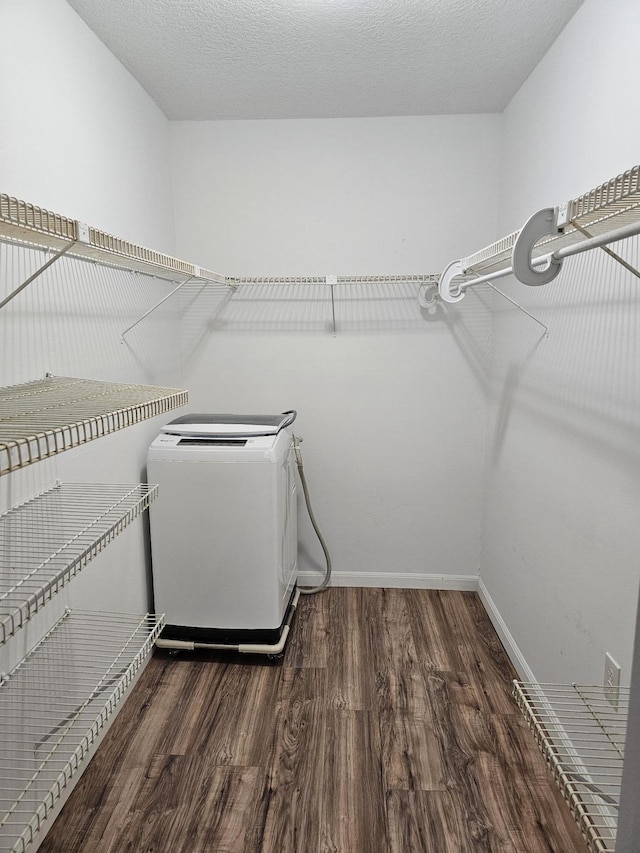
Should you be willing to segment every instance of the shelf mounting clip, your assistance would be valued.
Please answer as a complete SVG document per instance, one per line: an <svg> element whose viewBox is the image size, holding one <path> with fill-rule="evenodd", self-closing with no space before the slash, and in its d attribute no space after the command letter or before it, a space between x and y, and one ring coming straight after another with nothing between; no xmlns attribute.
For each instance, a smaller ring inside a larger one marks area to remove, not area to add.
<svg viewBox="0 0 640 853"><path fill-rule="evenodd" d="M441 276L438 283L438 294L445 302L452 303L456 303L462 300L465 294L463 289L459 287L452 288L453 279L464 274L460 259L452 262L446 267Z"/></svg>

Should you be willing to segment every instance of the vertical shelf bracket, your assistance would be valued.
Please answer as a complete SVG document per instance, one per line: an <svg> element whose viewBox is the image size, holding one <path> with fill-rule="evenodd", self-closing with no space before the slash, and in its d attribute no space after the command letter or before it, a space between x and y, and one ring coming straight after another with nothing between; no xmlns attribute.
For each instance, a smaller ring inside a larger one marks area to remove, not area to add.
<svg viewBox="0 0 640 853"><path fill-rule="evenodd" d="M332 334L335 338L336 334L336 324L335 301L334 288L338 281L338 275L325 275L325 283L330 286L331 299L332 319Z"/></svg>

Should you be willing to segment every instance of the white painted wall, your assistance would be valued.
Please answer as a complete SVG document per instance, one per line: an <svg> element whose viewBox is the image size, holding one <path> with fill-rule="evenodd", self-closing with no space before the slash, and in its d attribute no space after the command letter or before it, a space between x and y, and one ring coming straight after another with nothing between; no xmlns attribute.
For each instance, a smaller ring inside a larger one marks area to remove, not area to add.
<svg viewBox="0 0 640 853"><path fill-rule="evenodd" d="M0 30L3 39L0 54L0 184L2 191L146 246L172 253L174 241L168 162L167 120L151 99L64 0L4 0L0 5Z"/></svg>
<svg viewBox="0 0 640 853"><path fill-rule="evenodd" d="M497 303L493 337L492 406L487 441L487 484L481 577L534 675L541 681L602 683L606 650L622 665L623 682L629 683L639 573L640 533L637 516L640 487L638 440L640 417L639 335L640 325L638 280L597 251L567 261L560 277L548 287L529 289L514 282L504 286L551 328L548 340L540 339L540 328L505 304ZM629 0L587 0L505 111L500 233L516 229L533 211L577 196L637 163L640 117L629 105L628 95L640 78L640 55L635 46L640 26L640 5ZM639 265L638 242L630 241L618 250Z"/></svg>
<svg viewBox="0 0 640 853"><path fill-rule="evenodd" d="M226 305L212 293L189 305L186 352L192 409L203 411L277 411L296 407L315 512L331 549L337 582L456 585L478 572L489 312L481 300L472 296L459 311L440 310L433 319L422 315L415 300L416 287L336 289L337 335L331 335L331 294L323 284L311 289L293 285L276 289L242 288ZM213 269L236 275L291 275L435 273L469 246L490 242L495 235L500 120L498 116L379 119L192 123L172 124L177 252ZM321 565L321 552L303 515L301 526L301 567L305 572Z"/></svg>
<svg viewBox="0 0 640 853"><path fill-rule="evenodd" d="M84 221L127 239L174 253L174 240L170 185L168 123L158 108L63 0L5 0L0 5L0 191ZM179 384L179 345L172 352L170 341L179 338L174 316L169 307L121 341L120 333L168 290L168 285L149 278L63 259L0 312L0 386L41 378L47 370L58 375L165 385ZM146 448L166 416L129 429L13 475L0 478L0 511L46 489L58 478L65 482L141 482ZM149 603L143 522L137 521L86 568L83 575L63 593L63 603L103 610L144 611ZM0 298L10 292L44 261L43 254L0 243ZM34 631L28 631L27 645L38 639Z"/></svg>

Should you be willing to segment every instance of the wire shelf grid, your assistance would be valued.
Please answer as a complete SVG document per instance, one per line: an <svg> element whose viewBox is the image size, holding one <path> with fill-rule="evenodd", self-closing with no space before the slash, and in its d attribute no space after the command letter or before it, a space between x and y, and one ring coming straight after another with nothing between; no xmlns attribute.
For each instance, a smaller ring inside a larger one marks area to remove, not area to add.
<svg viewBox="0 0 640 853"><path fill-rule="evenodd" d="M124 529L145 510L157 495L157 487L144 484L113 485L91 484L60 484L0 516L0 647L12 636L72 578Z"/></svg>
<svg viewBox="0 0 640 853"><path fill-rule="evenodd" d="M187 403L188 392L178 389L60 377L48 377L44 379L0 389L0 475L10 472L170 410Z"/></svg>
<svg viewBox="0 0 640 853"><path fill-rule="evenodd" d="M3 776L0 782L0 852L5 853L24 853L38 837L59 800L67 793L72 782L82 770L89 754L151 651L163 624L162 617L73 611L67 611L58 623L0 685L0 754Z"/></svg>
<svg viewBox="0 0 640 853"><path fill-rule="evenodd" d="M421 285L438 285L439 274L399 274L397 275L337 275L332 278L328 276L295 276L243 277L226 277L225 281L229 286L252 285L283 285L287 284L310 285L380 284L414 283Z"/></svg>
<svg viewBox="0 0 640 853"><path fill-rule="evenodd" d="M514 681L514 696L586 840L590 853L614 853L624 754L625 736L629 702L629 688L620 688L616 699L607 688L595 686L540 684Z"/></svg>

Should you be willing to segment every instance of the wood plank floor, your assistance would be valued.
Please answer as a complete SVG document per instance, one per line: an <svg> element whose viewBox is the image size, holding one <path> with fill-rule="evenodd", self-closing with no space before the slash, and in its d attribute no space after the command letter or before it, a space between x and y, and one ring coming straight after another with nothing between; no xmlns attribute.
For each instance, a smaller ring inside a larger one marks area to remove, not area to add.
<svg viewBox="0 0 640 853"><path fill-rule="evenodd" d="M406 853L469 853L477 851L524 853L585 853L586 846L510 695L514 673L475 592L332 588L315 597L302 596L283 662L271 665L260 659L189 653L175 658L157 652L43 844L42 853L254 853Z"/></svg>

